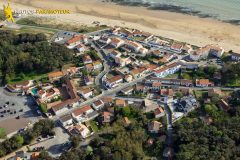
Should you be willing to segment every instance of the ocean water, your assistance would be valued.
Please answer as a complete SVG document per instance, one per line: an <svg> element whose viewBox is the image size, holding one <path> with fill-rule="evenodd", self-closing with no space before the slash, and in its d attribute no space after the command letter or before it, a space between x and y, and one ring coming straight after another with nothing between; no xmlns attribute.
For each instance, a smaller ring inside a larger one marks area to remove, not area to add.
<svg viewBox="0 0 240 160"><path fill-rule="evenodd" d="M152 9L167 10L175 12L181 12L183 13L197 15L201 17L211 17L220 20L236 24L240 24L240 0L124 0L124 2L126 2L135 3L140 5L144 5L151 8Z"/></svg>

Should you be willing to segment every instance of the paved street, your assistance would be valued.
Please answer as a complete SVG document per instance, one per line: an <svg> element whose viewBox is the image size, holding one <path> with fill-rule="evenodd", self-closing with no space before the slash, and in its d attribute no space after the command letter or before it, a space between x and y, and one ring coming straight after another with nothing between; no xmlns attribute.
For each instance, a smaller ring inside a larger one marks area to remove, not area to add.
<svg viewBox="0 0 240 160"><path fill-rule="evenodd" d="M54 138L52 138L44 140L44 138L41 142L37 142L29 147L32 149L36 147L39 147L44 146L47 151L48 151L51 156L55 157L60 156L63 151L64 148L66 148L66 145L63 144L65 144L69 141L69 137L70 137L68 133L57 123L56 124L56 128L55 126L54 130L56 134Z"/></svg>

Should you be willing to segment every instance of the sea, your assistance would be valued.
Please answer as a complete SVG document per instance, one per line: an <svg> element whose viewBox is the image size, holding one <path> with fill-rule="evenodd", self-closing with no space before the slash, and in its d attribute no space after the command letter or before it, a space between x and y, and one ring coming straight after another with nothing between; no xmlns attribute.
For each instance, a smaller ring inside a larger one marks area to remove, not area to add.
<svg viewBox="0 0 240 160"><path fill-rule="evenodd" d="M115 0L117 1L125 4L126 5L136 5L149 7L150 9L161 10L168 10L168 11L184 13L186 14L197 15L201 17L209 17L217 19L223 21L231 23L240 25L240 0Z"/></svg>

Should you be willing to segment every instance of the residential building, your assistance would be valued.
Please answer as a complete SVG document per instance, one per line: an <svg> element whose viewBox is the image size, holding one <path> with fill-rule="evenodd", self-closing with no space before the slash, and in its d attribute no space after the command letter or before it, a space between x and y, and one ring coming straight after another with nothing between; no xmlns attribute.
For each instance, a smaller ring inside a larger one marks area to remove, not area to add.
<svg viewBox="0 0 240 160"><path fill-rule="evenodd" d="M230 109L230 107L228 103L223 99L221 99L219 103L219 107L226 112Z"/></svg>
<svg viewBox="0 0 240 160"><path fill-rule="evenodd" d="M131 95L131 94L133 91L133 87L131 86L128 87L120 91L125 95Z"/></svg>
<svg viewBox="0 0 240 160"><path fill-rule="evenodd" d="M159 122L157 121L153 121L149 123L148 126L148 131L151 133L156 133L154 134L159 133L159 131L162 126L163 125Z"/></svg>
<svg viewBox="0 0 240 160"><path fill-rule="evenodd" d="M128 82L131 82L133 80L133 76L130 74L128 74L124 76L124 80Z"/></svg>
<svg viewBox="0 0 240 160"><path fill-rule="evenodd" d="M26 81L13 84L7 84L6 87L9 91L17 93L20 93L26 91L32 86L34 85L33 81L31 79L30 81Z"/></svg>
<svg viewBox="0 0 240 160"><path fill-rule="evenodd" d="M67 114L62 116L59 118L59 120L63 127L69 126L73 124L73 120L71 114Z"/></svg>
<svg viewBox="0 0 240 160"><path fill-rule="evenodd" d="M123 82L123 78L119 75L115 76L114 77L105 79L106 86L112 88L116 87L121 83Z"/></svg>
<svg viewBox="0 0 240 160"><path fill-rule="evenodd" d="M110 38L105 36L101 36L99 40L98 41L102 43L107 44L111 43L111 39Z"/></svg>
<svg viewBox="0 0 240 160"><path fill-rule="evenodd" d="M76 47L76 48L79 52L83 52L87 50L87 47L83 44L78 44Z"/></svg>
<svg viewBox="0 0 240 160"><path fill-rule="evenodd" d="M81 42L86 43L88 42L87 37L84 35L72 35L74 36L65 43L65 46L66 44L67 48L72 49L81 43Z"/></svg>
<svg viewBox="0 0 240 160"><path fill-rule="evenodd" d="M136 42L132 41L126 41L125 43L126 47L135 52L139 52L140 49L144 47L140 44Z"/></svg>
<svg viewBox="0 0 240 160"><path fill-rule="evenodd" d="M78 124L74 126L69 128L70 129L68 129L70 133L74 134L78 134L81 135L82 138L87 138L90 134L91 133L89 129L88 130L88 126L87 128L84 124Z"/></svg>
<svg viewBox="0 0 240 160"><path fill-rule="evenodd" d="M139 53L144 55L148 53L148 49L144 48L140 48L139 51Z"/></svg>
<svg viewBox="0 0 240 160"><path fill-rule="evenodd" d="M91 72L94 68L93 64L91 62L90 64L86 64L85 67L85 69L89 72Z"/></svg>
<svg viewBox="0 0 240 160"><path fill-rule="evenodd" d="M93 93L91 89L89 88L81 88L83 89L79 89L81 90L79 91L82 96L86 99L87 99L92 96L93 96Z"/></svg>
<svg viewBox="0 0 240 160"><path fill-rule="evenodd" d="M48 78L50 82L52 82L60 80L60 77L61 79L64 75L65 74L61 71L55 71L57 72L52 72L48 74Z"/></svg>
<svg viewBox="0 0 240 160"><path fill-rule="evenodd" d="M123 40L119 38L114 37L112 38L111 39L111 43L110 44L115 48L117 48L123 45L124 44L124 40Z"/></svg>
<svg viewBox="0 0 240 160"><path fill-rule="evenodd" d="M214 86L213 82L210 82L209 79L196 79L196 82L195 83L197 87L205 87Z"/></svg>
<svg viewBox="0 0 240 160"><path fill-rule="evenodd" d="M96 70L101 70L103 66L101 62L102 61L97 60L99 61L94 61L93 64L93 68Z"/></svg>
<svg viewBox="0 0 240 160"><path fill-rule="evenodd" d="M95 110L101 110L104 106L104 104L102 100L98 100L94 102L93 103L92 105Z"/></svg>
<svg viewBox="0 0 240 160"><path fill-rule="evenodd" d="M90 76L84 76L84 81L85 85L91 85L95 82L93 82L94 79Z"/></svg>
<svg viewBox="0 0 240 160"><path fill-rule="evenodd" d="M181 67L181 65L177 63L173 63L169 65L159 69L160 70L156 70L154 73L156 77L162 77L160 78L165 77L167 76L167 75L176 73Z"/></svg>
<svg viewBox="0 0 240 160"><path fill-rule="evenodd" d="M103 101L104 105L109 106L111 106L113 103L113 98L111 97L103 97L101 100Z"/></svg>
<svg viewBox="0 0 240 160"><path fill-rule="evenodd" d="M72 113L72 115L73 119L80 123L84 122L89 120L88 115L89 114L95 111L90 107L92 106L83 106L85 107L75 109Z"/></svg>
<svg viewBox="0 0 240 160"><path fill-rule="evenodd" d="M115 106L124 107L126 106L126 101L122 99L116 99L115 102Z"/></svg>
<svg viewBox="0 0 240 160"><path fill-rule="evenodd" d="M65 101L54 106L51 107L53 108L51 108L55 115L58 115L68 111L69 101L67 101L69 100Z"/></svg>
<svg viewBox="0 0 240 160"><path fill-rule="evenodd" d="M240 53L237 53L234 52L230 53L232 61L240 61Z"/></svg>
<svg viewBox="0 0 240 160"><path fill-rule="evenodd" d="M160 91L160 95L163 96L171 96L172 97L174 93L173 90L174 89L161 89Z"/></svg>
<svg viewBox="0 0 240 160"><path fill-rule="evenodd" d="M183 48L183 44L177 43L173 43L170 47L171 50L178 53L181 53Z"/></svg>
<svg viewBox="0 0 240 160"><path fill-rule="evenodd" d="M182 79L176 79L164 78L152 77L148 79L147 82L161 82L163 84L177 85L186 86L193 86L193 82L192 80Z"/></svg>
<svg viewBox="0 0 240 160"><path fill-rule="evenodd" d="M205 45L207 46L198 49L191 54L190 53L190 58L193 60L197 61L197 60L206 58L210 55L220 58L223 54L224 53L224 49L222 47L215 45Z"/></svg>
<svg viewBox="0 0 240 160"><path fill-rule="evenodd" d="M163 109L161 108L163 107L159 107L154 110L154 114L155 118L159 118L165 115L165 113Z"/></svg>
<svg viewBox="0 0 240 160"><path fill-rule="evenodd" d="M84 55L82 58L83 63L85 64L89 64L93 62L90 56L88 55Z"/></svg>
<svg viewBox="0 0 240 160"><path fill-rule="evenodd" d="M114 119L114 114L113 114L109 112L105 111L103 112L102 112L99 118L100 123L104 124L107 123L111 123Z"/></svg>
<svg viewBox="0 0 240 160"><path fill-rule="evenodd" d="M52 88L51 88L47 90L41 88L41 89L37 91L37 95L36 93L34 96L38 97L39 102L41 103L45 103L52 102L50 101L57 98L61 95L59 89L54 87Z"/></svg>

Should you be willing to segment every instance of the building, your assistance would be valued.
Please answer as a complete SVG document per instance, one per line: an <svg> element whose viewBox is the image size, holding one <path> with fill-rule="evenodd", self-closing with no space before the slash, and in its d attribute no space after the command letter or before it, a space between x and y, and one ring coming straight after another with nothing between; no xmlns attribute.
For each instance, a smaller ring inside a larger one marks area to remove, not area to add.
<svg viewBox="0 0 240 160"><path fill-rule="evenodd" d="M240 61L240 54L238 53L236 53L232 52L231 54L230 52L231 58L231 60L234 61Z"/></svg>
<svg viewBox="0 0 240 160"><path fill-rule="evenodd" d="M158 77L162 78L167 76L167 75L176 73L181 67L181 65L177 63L173 63L169 65L159 69L159 70L154 71L155 76Z"/></svg>
<svg viewBox="0 0 240 160"><path fill-rule="evenodd" d="M90 56L88 55L84 55L82 58L83 63L85 64L89 64L93 62Z"/></svg>
<svg viewBox="0 0 240 160"><path fill-rule="evenodd" d="M87 47L83 44L78 44L76 47L76 48L79 52L83 52L87 50Z"/></svg>
<svg viewBox="0 0 240 160"><path fill-rule="evenodd" d="M127 48L137 53L138 52L139 52L141 48L142 48L144 47L140 44L136 42L132 41L126 41L125 44Z"/></svg>
<svg viewBox="0 0 240 160"><path fill-rule="evenodd" d="M52 72L48 74L48 78L50 82L52 82L60 80L60 77L61 79L64 75L65 74L61 71L55 71L57 72Z"/></svg>
<svg viewBox="0 0 240 160"><path fill-rule="evenodd" d="M101 124L111 123L114 119L114 114L106 111L104 111L104 113L103 111L99 117L99 120Z"/></svg>
<svg viewBox="0 0 240 160"><path fill-rule="evenodd" d="M149 123L148 126L148 131L151 133L156 133L154 134L159 133L160 129L162 126L163 125L159 122L157 121L153 121Z"/></svg>
<svg viewBox="0 0 240 160"><path fill-rule="evenodd" d="M196 60L207 58L209 55L214 56L219 58L223 55L224 51L225 50L221 47L217 45L205 45L207 46L198 49L191 54L190 53L190 58L195 61L198 61Z"/></svg>
<svg viewBox="0 0 240 160"><path fill-rule="evenodd" d="M126 101L122 99L116 99L115 101L115 105L119 107L125 107L126 105Z"/></svg>
<svg viewBox="0 0 240 160"><path fill-rule="evenodd" d="M123 82L123 78L119 75L115 76L114 77L105 79L106 86L110 88L112 88L116 87L121 83Z"/></svg>
<svg viewBox="0 0 240 160"><path fill-rule="evenodd" d="M104 106L104 104L102 100L98 100L94 102L93 103L92 105L95 110L101 110Z"/></svg>
<svg viewBox="0 0 240 160"><path fill-rule="evenodd" d="M91 62L90 64L86 64L85 67L85 69L89 72L91 72L94 68L93 64Z"/></svg>
<svg viewBox="0 0 240 160"><path fill-rule="evenodd" d="M93 93L91 89L89 88L87 88L83 89L83 87L80 91L80 94L86 99L87 99L92 96L93 96Z"/></svg>
<svg viewBox="0 0 240 160"><path fill-rule="evenodd" d="M171 96L172 97L174 93L173 90L174 89L161 89L160 91L160 95L163 96Z"/></svg>
<svg viewBox="0 0 240 160"><path fill-rule="evenodd" d="M93 80L95 80L90 76L84 76L84 81L85 85L92 85L93 84Z"/></svg>
<svg viewBox="0 0 240 160"><path fill-rule="evenodd" d="M214 86L214 84L213 83L208 80L210 79L196 79L196 83L195 81L196 87L205 87Z"/></svg>
<svg viewBox="0 0 240 160"><path fill-rule="evenodd" d="M133 76L130 74L128 74L124 76L124 80L128 82L131 82L133 80Z"/></svg>
<svg viewBox="0 0 240 160"><path fill-rule="evenodd" d="M190 87L193 86L193 81L191 80L183 79L179 79L163 78L152 77L148 79L147 82L161 82L163 84L178 85Z"/></svg>
<svg viewBox="0 0 240 160"><path fill-rule="evenodd" d="M130 86L126 88L121 90L121 92L125 95L131 95L132 91L133 93L134 88L131 86Z"/></svg>
<svg viewBox="0 0 240 160"><path fill-rule="evenodd" d="M90 134L91 133L89 129L88 130L88 126L87 128L84 124L78 124L74 126L73 126L68 129L71 134L76 134L81 135L82 138L87 138Z"/></svg>
<svg viewBox="0 0 240 160"><path fill-rule="evenodd" d="M170 47L171 50L178 53L181 53L183 48L183 44L177 43L173 43Z"/></svg>
<svg viewBox="0 0 240 160"><path fill-rule="evenodd" d="M111 37L111 43L110 44L115 48L117 48L123 45L124 44L124 40L121 40L123 39L113 37L112 39Z"/></svg>
<svg viewBox="0 0 240 160"><path fill-rule="evenodd" d="M105 106L111 106L113 103L113 98L111 97L104 97L100 100L102 100Z"/></svg>
<svg viewBox="0 0 240 160"><path fill-rule="evenodd" d="M55 99L56 99L61 95L59 89L54 87L46 90L41 88L41 89L36 92L38 93L33 96L39 97L38 98L39 102L42 103L46 103L50 102Z"/></svg>
<svg viewBox="0 0 240 160"><path fill-rule="evenodd" d="M111 43L111 39L105 36L103 36L99 38L101 39L97 40L102 43L107 44Z"/></svg>
<svg viewBox="0 0 240 160"><path fill-rule="evenodd" d="M219 103L219 107L226 112L230 109L230 107L228 103L223 99L221 99Z"/></svg>
<svg viewBox="0 0 240 160"><path fill-rule="evenodd" d="M19 93L23 92L27 90L32 86L34 85L33 81L31 79L30 81L26 81L13 84L7 84L6 87L10 92Z"/></svg>
<svg viewBox="0 0 240 160"><path fill-rule="evenodd" d="M73 124L73 120L71 114L67 114L67 115L62 116L59 118L59 122L61 123L63 127L69 126Z"/></svg>
<svg viewBox="0 0 240 160"><path fill-rule="evenodd" d="M72 115L73 119L80 123L84 122L89 120L88 115L89 114L95 111L90 107L92 106L83 106L85 107L75 109L72 113Z"/></svg>
<svg viewBox="0 0 240 160"><path fill-rule="evenodd" d="M65 43L65 46L66 44L67 48L72 49L81 43L87 43L88 41L86 36L84 35L72 35L74 36Z"/></svg>
<svg viewBox="0 0 240 160"><path fill-rule="evenodd" d="M103 66L101 62L102 61L97 60L99 61L94 61L93 64L93 68L96 70L101 70Z"/></svg>
<svg viewBox="0 0 240 160"><path fill-rule="evenodd" d="M67 101L69 100L65 101L54 106L51 107L53 108L51 108L55 115L58 115L68 111L69 101Z"/></svg>
<svg viewBox="0 0 240 160"><path fill-rule="evenodd" d="M163 109L161 108L163 107L159 107L154 110L154 114L155 118L159 118L165 115L165 113Z"/></svg>

